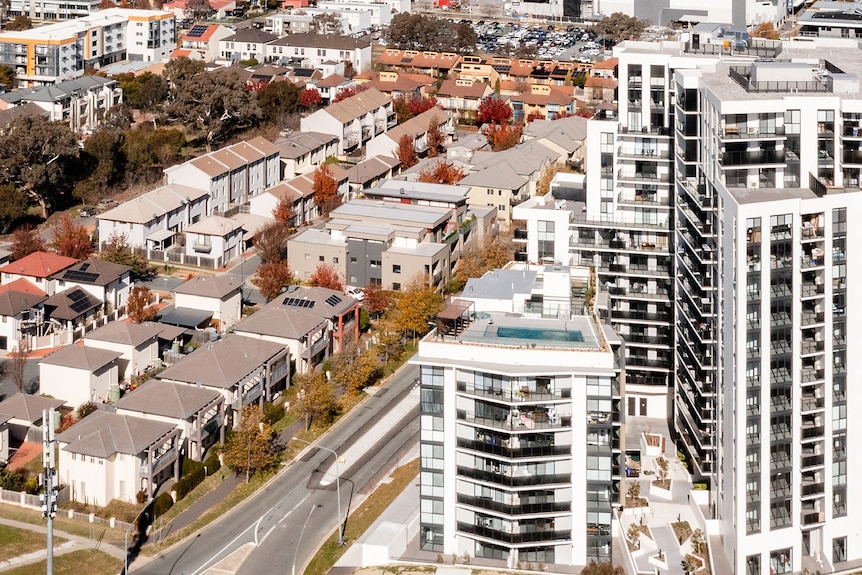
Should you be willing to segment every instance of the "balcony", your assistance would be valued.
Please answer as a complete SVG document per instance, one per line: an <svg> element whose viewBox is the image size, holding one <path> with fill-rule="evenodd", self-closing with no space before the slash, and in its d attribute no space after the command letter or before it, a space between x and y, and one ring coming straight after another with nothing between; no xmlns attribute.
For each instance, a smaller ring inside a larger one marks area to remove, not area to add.
<svg viewBox="0 0 862 575"><path fill-rule="evenodd" d="M671 155L669 150L659 150L655 148L635 148L623 146L618 147L618 156L624 158L639 159L637 160L648 159L670 159Z"/></svg>
<svg viewBox="0 0 862 575"><path fill-rule="evenodd" d="M458 410L457 415L458 420L472 423L487 427L508 431L530 431L536 429L561 429L571 427L571 416L559 416L552 409L550 414L543 410L533 411L511 410L508 415L501 415L497 417L482 417L466 411Z"/></svg>
<svg viewBox="0 0 862 575"><path fill-rule="evenodd" d="M801 348L801 353L804 355L809 355L823 352L825 348L825 342L821 340L817 340L810 338L803 338Z"/></svg>
<svg viewBox="0 0 862 575"><path fill-rule="evenodd" d="M479 470L472 467L457 466L457 475L509 487L520 487L538 485L546 486L558 484L564 486L571 483L571 474L555 474L547 475L543 474L531 475L521 475Z"/></svg>
<svg viewBox="0 0 862 575"><path fill-rule="evenodd" d="M746 124L729 124L719 130L719 139L724 140L782 140L785 134L785 130L783 126L775 126L772 131L761 131L759 127L755 126L749 126Z"/></svg>
<svg viewBox="0 0 862 575"><path fill-rule="evenodd" d="M623 204L638 205L669 206L669 198L665 195L660 195L656 192L642 192L638 193L624 192L619 192L617 199L618 203Z"/></svg>
<svg viewBox="0 0 862 575"><path fill-rule="evenodd" d="M620 169L617 174L618 180L623 181L629 181L640 182L644 181L654 183L669 183L671 178L669 173L665 173L659 174L658 172L646 171L629 171L624 169Z"/></svg>
<svg viewBox="0 0 862 575"><path fill-rule="evenodd" d="M807 424L803 421L802 430L802 438L806 440L822 438L825 432L825 428L823 425L813 424Z"/></svg>
<svg viewBox="0 0 862 575"><path fill-rule="evenodd" d="M507 515L543 514L567 512L571 510L571 502L555 502L508 504L495 501L485 497L477 497L460 494L456 497L458 503L470 506L493 511Z"/></svg>
<svg viewBox="0 0 862 575"><path fill-rule="evenodd" d="M825 522L825 512L802 512L801 517L801 525L806 526Z"/></svg>
<svg viewBox="0 0 862 575"><path fill-rule="evenodd" d="M570 541L572 533L570 530L538 529L527 532L524 528L529 526L521 526L522 531L514 533L494 529L478 525L462 522L457 522L457 531L470 534L477 535L484 538L509 544L552 542L556 541L561 542Z"/></svg>
<svg viewBox="0 0 862 575"><path fill-rule="evenodd" d="M805 455L804 451L801 459L802 467L804 468L819 467L825 465L825 456L822 454L813 454Z"/></svg>
<svg viewBox="0 0 862 575"><path fill-rule="evenodd" d="M176 448L172 447L154 459L152 469L152 474L155 475L157 474L168 465L172 463L176 460ZM147 477L147 465L143 464L140 469L140 473L142 477Z"/></svg>
<svg viewBox="0 0 862 575"><path fill-rule="evenodd" d="M571 399L571 389L567 388L553 389L549 387L539 386L532 388L528 386L518 387L505 389L501 388L482 388L469 385L464 382L458 382L457 387L458 391L482 397L486 397L498 401L503 401L513 403L522 403L526 401L533 402L541 402L546 401L550 402ZM522 405L521 409L526 411Z"/></svg>
<svg viewBox="0 0 862 575"><path fill-rule="evenodd" d="M193 243L193 250L197 253L211 253L212 249L212 244L197 243Z"/></svg>
<svg viewBox="0 0 862 575"><path fill-rule="evenodd" d="M784 165L785 161L784 150L747 150L745 151L732 151L722 153L720 159L720 165L725 168L734 168L748 166L777 165Z"/></svg>
<svg viewBox="0 0 862 575"><path fill-rule="evenodd" d="M522 441L516 443L509 439L502 439L496 442L494 437L488 437L481 441L459 438L457 442L457 447L513 458L522 458L567 455L571 455L571 446L559 445L541 445L536 442L526 445L531 442ZM513 444L519 447L508 447Z"/></svg>

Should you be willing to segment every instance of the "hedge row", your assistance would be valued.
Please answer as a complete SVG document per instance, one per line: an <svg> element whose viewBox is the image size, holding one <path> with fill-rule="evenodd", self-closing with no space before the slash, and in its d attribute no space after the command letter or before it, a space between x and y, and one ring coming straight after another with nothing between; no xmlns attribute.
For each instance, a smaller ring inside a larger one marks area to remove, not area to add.
<svg viewBox="0 0 862 575"><path fill-rule="evenodd" d="M154 499L153 504L153 511L154 517L159 517L168 511L173 506L173 500L169 492L163 492Z"/></svg>

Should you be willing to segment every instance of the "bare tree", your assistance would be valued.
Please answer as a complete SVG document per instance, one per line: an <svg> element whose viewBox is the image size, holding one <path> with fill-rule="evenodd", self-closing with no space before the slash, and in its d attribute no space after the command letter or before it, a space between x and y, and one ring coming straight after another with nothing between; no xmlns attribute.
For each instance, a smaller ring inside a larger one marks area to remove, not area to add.
<svg viewBox="0 0 862 575"><path fill-rule="evenodd" d="M25 370L27 362L27 357L30 350L26 339L22 338L19 342L18 347L14 352L10 353L7 361L8 367L8 373L19 392L23 393L25 385Z"/></svg>

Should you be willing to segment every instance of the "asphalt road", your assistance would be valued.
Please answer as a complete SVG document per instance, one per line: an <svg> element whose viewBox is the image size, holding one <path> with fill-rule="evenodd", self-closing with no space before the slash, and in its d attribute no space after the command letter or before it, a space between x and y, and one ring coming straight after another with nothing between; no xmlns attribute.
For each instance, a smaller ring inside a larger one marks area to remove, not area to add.
<svg viewBox="0 0 862 575"><path fill-rule="evenodd" d="M309 449L303 457L281 471L275 480L221 520L139 568L132 563L129 570L140 575L200 575L246 543L254 543L256 547L237 572L241 575L248 574L302 572L304 566L325 538L338 527L336 487L334 481L323 488L320 482L334 459L330 452L320 449ZM342 465L341 482L341 506L344 517L355 507L357 496L370 490L375 482L382 479L381 469L391 463L410 443L418 440L418 405L404 418L392 424L388 433L353 464ZM341 454L373 426L386 413L410 392L418 375L418 366L407 366L388 384L351 413L318 443Z"/></svg>

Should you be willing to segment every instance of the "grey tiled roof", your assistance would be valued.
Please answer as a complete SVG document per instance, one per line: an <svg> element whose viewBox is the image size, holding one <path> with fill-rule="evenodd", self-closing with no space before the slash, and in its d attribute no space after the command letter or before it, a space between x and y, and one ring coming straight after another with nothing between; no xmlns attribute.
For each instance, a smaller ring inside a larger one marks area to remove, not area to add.
<svg viewBox="0 0 862 575"><path fill-rule="evenodd" d="M102 458L107 458L119 453L137 456L174 430L175 426L170 423L111 413L103 411L96 411L78 422L56 438L58 442L68 444L61 449L69 452Z"/></svg>
<svg viewBox="0 0 862 575"><path fill-rule="evenodd" d="M52 408L56 409L60 407L64 404L63 400L53 398L17 393L0 402L0 413L9 415L13 418L34 424L42 420L43 410Z"/></svg>
<svg viewBox="0 0 862 575"><path fill-rule="evenodd" d="M176 383L158 380L149 380L133 391L127 394L114 404L116 408L131 411L179 419L187 419L222 396L220 392L182 383Z"/></svg>
<svg viewBox="0 0 862 575"><path fill-rule="evenodd" d="M72 344L63 347L45 357L41 362L43 364L86 370L91 372L95 372L110 364L122 355L120 352L106 350L98 348Z"/></svg>

